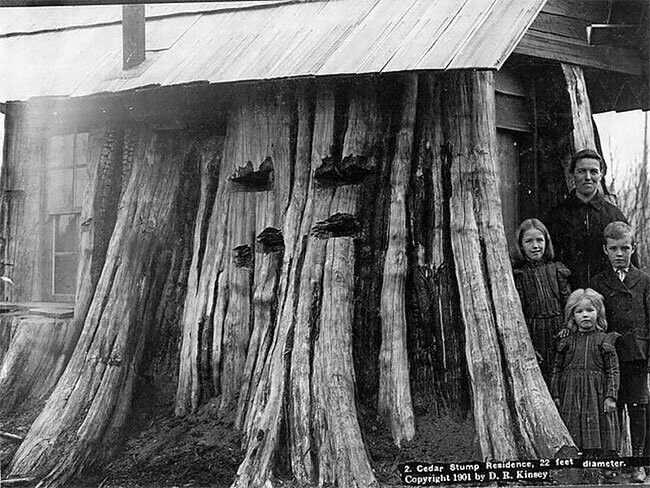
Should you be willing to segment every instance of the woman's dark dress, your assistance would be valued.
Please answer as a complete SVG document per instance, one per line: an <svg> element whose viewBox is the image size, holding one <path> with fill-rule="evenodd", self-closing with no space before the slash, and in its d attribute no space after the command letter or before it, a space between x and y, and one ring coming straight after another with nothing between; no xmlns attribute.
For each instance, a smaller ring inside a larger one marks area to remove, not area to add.
<svg viewBox="0 0 650 488"><path fill-rule="evenodd" d="M559 341L553 367L550 390L552 397L560 399L559 412L576 445L581 449L615 451L619 448L617 412L604 413L604 401L606 397L617 398L619 383L619 367L614 345L616 335L594 330L589 332L577 332L566 338Z"/></svg>
<svg viewBox="0 0 650 488"><path fill-rule="evenodd" d="M571 273L562 263L543 261L527 261L514 270L515 284L521 300L524 316L527 324L533 347L541 358L540 368L543 376L547 383L549 382L556 341L555 336L563 326L563 309L570 292L567 278Z"/></svg>

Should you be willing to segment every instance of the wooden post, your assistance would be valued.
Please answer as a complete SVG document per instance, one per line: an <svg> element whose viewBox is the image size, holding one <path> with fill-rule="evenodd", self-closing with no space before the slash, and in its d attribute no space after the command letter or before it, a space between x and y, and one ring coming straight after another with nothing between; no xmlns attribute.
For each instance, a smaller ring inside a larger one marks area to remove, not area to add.
<svg viewBox="0 0 650 488"><path fill-rule="evenodd" d="M595 137L593 129L592 113L586 87L583 71L581 67L574 65L563 63L561 64L571 102L573 126L573 134L574 148L576 152L586 148L595 149Z"/></svg>
<svg viewBox="0 0 650 488"><path fill-rule="evenodd" d="M596 150L596 143L590 103L583 71L582 67L570 64L561 63L562 69L564 74L571 103L571 107L573 126L573 130L572 135L573 139L574 153L584 149L591 149ZM605 194L604 198L611 203L615 204L615 197L606 190L605 176L604 173L598 191ZM564 168L567 185L569 189L573 188L573 177L569 173L568 166Z"/></svg>

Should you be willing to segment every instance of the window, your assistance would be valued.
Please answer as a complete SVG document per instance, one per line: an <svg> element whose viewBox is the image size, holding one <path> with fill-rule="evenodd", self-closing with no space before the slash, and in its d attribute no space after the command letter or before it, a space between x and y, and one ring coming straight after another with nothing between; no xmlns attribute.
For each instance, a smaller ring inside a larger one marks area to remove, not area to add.
<svg viewBox="0 0 650 488"><path fill-rule="evenodd" d="M84 190L87 183L88 137L87 133L52 136L48 153L45 192L45 202L47 227L44 240L45 280L44 286L45 298L57 301L74 301L79 250L80 217Z"/></svg>

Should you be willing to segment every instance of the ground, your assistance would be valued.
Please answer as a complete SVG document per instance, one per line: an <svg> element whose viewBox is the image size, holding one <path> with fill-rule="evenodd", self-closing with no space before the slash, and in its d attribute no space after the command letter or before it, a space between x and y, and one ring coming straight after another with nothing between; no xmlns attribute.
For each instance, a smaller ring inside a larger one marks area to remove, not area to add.
<svg viewBox="0 0 650 488"><path fill-rule="evenodd" d="M167 409L158 409L155 415L139 420L136 413L131 424L136 426L115 461L100 473L95 473L78 482L77 487L111 488L198 487L220 488L229 486L243 457L240 447L240 437L227 418L218 419L217 402L213 401L202 408L196 415L181 419L174 417L171 404ZM416 437L399 450L391 441L389 432L372 411L361 408L359 416L364 437L373 468L382 488L401 487L397 464L410 461L439 462L469 461L481 458L471 415L465 418L447 415L436 418L425 413L416 417ZM602 473L597 470L565 470L552 472L554 484L569 485L595 486L603 482ZM287 488L302 488L290 479L275 479L275 486ZM624 473L616 482L626 484L630 479ZM532 484L525 487L534 488Z"/></svg>
<svg viewBox="0 0 650 488"><path fill-rule="evenodd" d="M70 484L76 488L154 488L189 487L224 488L231 485L243 456L240 434L232 427L232 418L218 414L218 401L214 400L202 406L196 414L181 419L173 415L173 403L169 400L150 400L152 396L140 394L128 423L124 443L113 462L100 471L88 474ZM416 437L399 449L392 443L389 432L372 410L360 407L359 417L369 456L377 478L383 488L400 487L400 478L396 467L401 463L411 461L434 462L453 462L479 460L481 457L471 415L465 417L450 415L434 416L422 411L416 417ZM602 474L596 470L567 470L551 472L557 485L595 485L602 482ZM24 427L18 418L4 428L23 435L29 423ZM275 486L289 488L304 488L289 479L275 479ZM0 455L7 459L15 445L0 440ZM616 481L623 484L630 479L624 474ZM34 420L27 416L23 420Z"/></svg>
<svg viewBox="0 0 650 488"><path fill-rule="evenodd" d="M102 471L90 475L75 484L79 487L125 488L148 487L202 487L219 488L229 486L243 457L240 447L240 435L232 429L230 419L217 417L217 401L206 405L195 415L180 420L173 416L171 405L166 409L159 409L146 423L135 414L131 423L135 426L116 459ZM415 460L443 462L478 459L478 448L471 418L458 418L446 416L436 420L424 414L417 417L417 436L400 450L391 441L388 431L372 412L363 410L360 416L366 444L378 481L384 486L396 486L401 482L396 468L399 463ZM289 488L298 486L290 480L277 479L275 484Z"/></svg>

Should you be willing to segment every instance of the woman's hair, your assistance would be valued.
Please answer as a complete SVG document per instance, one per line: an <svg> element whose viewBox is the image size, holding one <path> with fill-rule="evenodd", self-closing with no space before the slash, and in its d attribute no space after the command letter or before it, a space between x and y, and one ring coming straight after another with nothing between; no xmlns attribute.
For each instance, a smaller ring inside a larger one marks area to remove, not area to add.
<svg viewBox="0 0 650 488"><path fill-rule="evenodd" d="M603 159L598 152L592 149L583 149L572 155L570 163L569 172L573 173L577 165L577 162L582 159L593 159L599 161L599 164L601 173L605 174L606 170L606 166Z"/></svg>
<svg viewBox="0 0 650 488"><path fill-rule="evenodd" d="M565 313L566 327L572 331L576 331L578 327L575 321L573 314L574 310L582 299L588 300L594 307L597 313L596 327L598 330L605 331L607 330L607 325L604 302L601 294L590 288L584 289L577 289L570 294L565 307Z"/></svg>
<svg viewBox="0 0 650 488"><path fill-rule="evenodd" d="M536 229L543 233L545 241L545 249L543 257L550 261L555 257L552 241L549 233L545 225L539 220L535 218L531 218L523 221L518 228L516 236L517 235L516 257L517 262L525 262L526 260L525 254L523 250L522 240L525 232L531 229Z"/></svg>

